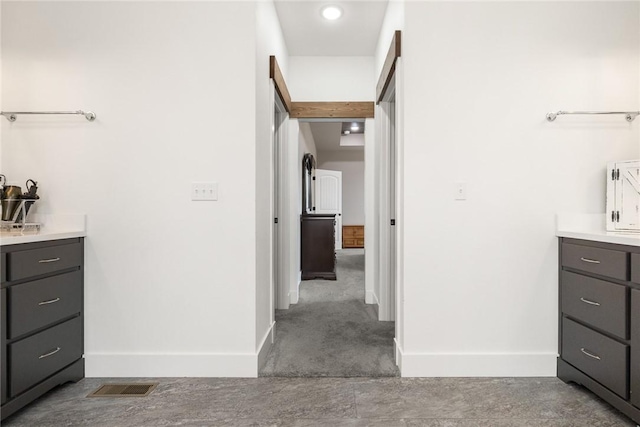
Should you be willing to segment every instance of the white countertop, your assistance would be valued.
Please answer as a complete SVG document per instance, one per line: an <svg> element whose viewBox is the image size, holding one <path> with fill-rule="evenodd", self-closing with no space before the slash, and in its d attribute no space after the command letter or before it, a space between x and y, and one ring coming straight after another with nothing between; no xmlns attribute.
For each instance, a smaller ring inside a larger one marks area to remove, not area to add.
<svg viewBox="0 0 640 427"><path fill-rule="evenodd" d="M606 221L605 214L576 214L565 213L556 215L556 236L602 242L634 246L640 246L640 233L624 232L610 232L606 231Z"/></svg>
<svg viewBox="0 0 640 427"><path fill-rule="evenodd" d="M12 234L10 235L0 234L0 246L4 246L27 243L73 238L82 237L86 237L86 219L85 215L75 214L56 215L46 214L35 214L29 217L29 221L43 223L39 233L35 234L16 235Z"/></svg>

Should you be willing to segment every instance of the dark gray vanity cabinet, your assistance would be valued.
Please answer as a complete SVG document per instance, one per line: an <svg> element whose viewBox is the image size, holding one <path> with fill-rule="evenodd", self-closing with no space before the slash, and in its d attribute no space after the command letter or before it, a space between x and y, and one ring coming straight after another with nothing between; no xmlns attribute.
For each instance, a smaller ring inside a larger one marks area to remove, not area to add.
<svg viewBox="0 0 640 427"><path fill-rule="evenodd" d="M83 339L83 285L84 279L83 238L68 239L2 246L1 321L1 417L4 419L58 385L84 378Z"/></svg>
<svg viewBox="0 0 640 427"><path fill-rule="evenodd" d="M640 289L631 289L631 329L632 333L631 338L631 352L630 357L631 361L630 378L630 398L633 405L640 408ZM637 418L635 422L639 422Z"/></svg>
<svg viewBox="0 0 640 427"><path fill-rule="evenodd" d="M302 280L323 279L336 280L335 229L335 214L305 214L301 216L301 260Z"/></svg>
<svg viewBox="0 0 640 427"><path fill-rule="evenodd" d="M584 386L640 424L640 247L565 238L560 238L559 343L558 377L566 382L574 382Z"/></svg>

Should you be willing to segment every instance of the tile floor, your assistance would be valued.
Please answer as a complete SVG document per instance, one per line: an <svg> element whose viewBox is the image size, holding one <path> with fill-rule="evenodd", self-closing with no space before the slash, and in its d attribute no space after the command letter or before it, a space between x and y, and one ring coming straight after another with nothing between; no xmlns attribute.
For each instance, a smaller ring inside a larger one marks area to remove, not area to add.
<svg viewBox="0 0 640 427"><path fill-rule="evenodd" d="M582 387L566 384L555 378L268 378L242 379L206 378L162 378L157 389L145 398L85 398L103 382L121 382L123 379L87 379L58 388L4 422L3 426L207 426L343 426L478 427L547 426L570 427L625 427L637 425ZM141 382L154 379L135 379Z"/></svg>

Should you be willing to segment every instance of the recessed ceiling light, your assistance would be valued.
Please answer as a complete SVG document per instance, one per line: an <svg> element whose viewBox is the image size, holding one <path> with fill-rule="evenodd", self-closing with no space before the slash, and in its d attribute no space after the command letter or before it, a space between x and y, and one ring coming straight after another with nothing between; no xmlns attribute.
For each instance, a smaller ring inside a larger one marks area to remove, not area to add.
<svg viewBox="0 0 640 427"><path fill-rule="evenodd" d="M335 20L341 17L343 12L341 8L337 6L333 5L332 5L324 7L321 11L321 13L324 18L328 20Z"/></svg>
<svg viewBox="0 0 640 427"><path fill-rule="evenodd" d="M351 130L354 131L358 131L359 129L359 127L357 123L353 123L351 126Z"/></svg>

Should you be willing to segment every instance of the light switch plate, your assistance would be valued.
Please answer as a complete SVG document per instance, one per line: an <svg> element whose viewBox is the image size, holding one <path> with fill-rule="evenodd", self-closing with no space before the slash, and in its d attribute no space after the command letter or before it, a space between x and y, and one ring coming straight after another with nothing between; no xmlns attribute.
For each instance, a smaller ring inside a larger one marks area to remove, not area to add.
<svg viewBox="0 0 640 427"><path fill-rule="evenodd" d="M467 199L467 192L466 183L464 182L456 182L455 185L455 190L454 199L462 201Z"/></svg>
<svg viewBox="0 0 640 427"><path fill-rule="evenodd" d="M192 185L191 197L192 201L214 201L218 200L218 183L212 182L193 182Z"/></svg>

